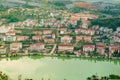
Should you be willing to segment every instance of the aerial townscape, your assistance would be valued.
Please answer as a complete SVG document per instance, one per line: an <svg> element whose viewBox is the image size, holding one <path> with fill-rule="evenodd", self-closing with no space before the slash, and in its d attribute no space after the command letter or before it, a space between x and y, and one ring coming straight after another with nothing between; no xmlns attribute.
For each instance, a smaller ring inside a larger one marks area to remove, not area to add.
<svg viewBox="0 0 120 80"><path fill-rule="evenodd" d="M31 55L47 56L52 57L50 56L58 57L63 56L65 57L80 58L113 59L119 60L120 58L120 6L118 3L96 2L73 1L69 1L43 0L5 0L7 1L1 0L0 7L0 58L7 58L21 56L33 56ZM94 75L91 78L89 75L87 80L109 80L108 77L98 78L99 77L92 74L90 75ZM4 79L0 78L0 80L9 80L6 78ZM33 80L31 79L25 79L28 80ZM65 79L63 80L67 80L69 79ZM97 79L92 79L95 78ZM17 79L20 80L22 79ZM47 79L50 80L52 79ZM79 79L74 79L77 80Z"/></svg>

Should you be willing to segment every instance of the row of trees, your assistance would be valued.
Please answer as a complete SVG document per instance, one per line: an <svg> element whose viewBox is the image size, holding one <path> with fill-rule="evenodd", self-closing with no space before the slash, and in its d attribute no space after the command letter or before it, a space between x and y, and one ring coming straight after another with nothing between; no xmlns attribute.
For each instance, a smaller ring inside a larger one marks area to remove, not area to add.
<svg viewBox="0 0 120 80"><path fill-rule="evenodd" d="M108 76L106 76L100 77L96 75L92 75L92 77L88 77L87 80L119 80L120 78L120 76L112 74Z"/></svg>

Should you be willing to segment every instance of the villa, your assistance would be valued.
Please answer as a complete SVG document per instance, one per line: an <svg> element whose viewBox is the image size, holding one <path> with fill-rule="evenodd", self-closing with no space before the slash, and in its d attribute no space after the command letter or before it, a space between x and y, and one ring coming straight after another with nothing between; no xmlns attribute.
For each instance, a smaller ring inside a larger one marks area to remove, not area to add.
<svg viewBox="0 0 120 80"><path fill-rule="evenodd" d="M66 36L61 37L61 42L66 43L70 43L72 41L72 37L68 35L64 35Z"/></svg>
<svg viewBox="0 0 120 80"><path fill-rule="evenodd" d="M86 52L93 52L95 49L95 45L84 45L83 47L83 51Z"/></svg>
<svg viewBox="0 0 120 80"><path fill-rule="evenodd" d="M38 35L42 35L42 31L34 31L31 33Z"/></svg>
<svg viewBox="0 0 120 80"><path fill-rule="evenodd" d="M11 30L7 32L6 35L7 36L15 36L15 34L16 36L15 31Z"/></svg>
<svg viewBox="0 0 120 80"><path fill-rule="evenodd" d="M14 42L16 43L11 43L10 46L10 51L20 51L21 48L22 50L22 43L19 42L19 43Z"/></svg>
<svg viewBox="0 0 120 80"><path fill-rule="evenodd" d="M7 49L6 47L2 46L0 48L0 54L2 54L6 53Z"/></svg>
<svg viewBox="0 0 120 80"><path fill-rule="evenodd" d="M45 43L55 43L55 39L53 38L45 38L43 39Z"/></svg>
<svg viewBox="0 0 120 80"><path fill-rule="evenodd" d="M58 51L66 51L73 52L74 48L75 47L71 44L59 44L58 47Z"/></svg>
<svg viewBox="0 0 120 80"><path fill-rule="evenodd" d="M76 42L80 41L84 41L83 40L87 42L92 42L91 36L83 35L79 36L76 36Z"/></svg>
<svg viewBox="0 0 120 80"><path fill-rule="evenodd" d="M60 28L60 34L65 34L67 30L67 28Z"/></svg>
<svg viewBox="0 0 120 80"><path fill-rule="evenodd" d="M31 44L29 49L31 50L29 51L40 51L44 49L45 47L43 43L34 43L36 44Z"/></svg>
<svg viewBox="0 0 120 80"><path fill-rule="evenodd" d="M97 45L96 48L96 52L97 52L103 55L104 53L105 55L105 46L103 45Z"/></svg>
<svg viewBox="0 0 120 80"><path fill-rule="evenodd" d="M2 37L3 41L16 41L16 36L4 36Z"/></svg>
<svg viewBox="0 0 120 80"><path fill-rule="evenodd" d="M52 30L43 30L43 34L46 35L47 34L51 34L52 32Z"/></svg>
<svg viewBox="0 0 120 80"><path fill-rule="evenodd" d="M95 30L90 29L86 29L78 28L79 29L75 29L75 33L78 34L80 33L88 35L94 35L95 34Z"/></svg>
<svg viewBox="0 0 120 80"><path fill-rule="evenodd" d="M42 38L41 36L32 36L32 40L40 41Z"/></svg>
<svg viewBox="0 0 120 80"><path fill-rule="evenodd" d="M111 54L115 52L116 51L120 52L120 45L114 44L115 45L110 45L109 48L109 50Z"/></svg>
<svg viewBox="0 0 120 80"><path fill-rule="evenodd" d="M17 41L24 41L29 39L29 37L27 36L17 36Z"/></svg>

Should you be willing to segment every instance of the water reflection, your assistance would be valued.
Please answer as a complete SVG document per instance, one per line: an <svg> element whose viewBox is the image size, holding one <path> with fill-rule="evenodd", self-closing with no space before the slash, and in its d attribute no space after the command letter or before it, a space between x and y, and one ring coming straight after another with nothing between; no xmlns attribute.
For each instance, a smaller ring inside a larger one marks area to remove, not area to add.
<svg viewBox="0 0 120 80"><path fill-rule="evenodd" d="M108 75L112 73L115 74L120 74L120 60L101 59L87 58L80 58L62 57L50 57L34 55L35 56L20 56L8 58L2 58L0 62L1 65L0 66L1 71L8 74L12 79L12 76L14 76L13 78L16 78L12 80L17 80L17 76L19 76L21 74L23 78L31 78L35 80L39 80L43 78L46 80L50 78L50 79L55 80L64 80L62 79L67 78L69 80L77 80L82 79L80 80L85 80L85 78L94 74L99 73L97 74L101 76L106 75Z"/></svg>
<svg viewBox="0 0 120 80"><path fill-rule="evenodd" d="M63 61L72 60L81 60L79 61L83 60L87 60L87 61L96 63L99 62L105 62L114 63L116 65L120 65L120 60L114 59L116 60L110 59L102 59L98 58L100 59L96 58L78 58L66 57L63 56L63 57L58 56L60 57L55 57L53 56L48 58L54 59L58 59ZM46 56L43 56L35 55L33 56L19 56L7 58L0 58L0 61L4 59L4 60L8 61L11 60L9 61L18 60L25 57L35 60L40 60L38 59L46 58Z"/></svg>

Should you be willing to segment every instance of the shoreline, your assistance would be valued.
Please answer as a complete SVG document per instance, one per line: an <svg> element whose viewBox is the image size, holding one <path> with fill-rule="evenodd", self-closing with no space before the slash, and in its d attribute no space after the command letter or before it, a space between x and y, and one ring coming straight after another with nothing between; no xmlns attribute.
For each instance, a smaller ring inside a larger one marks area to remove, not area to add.
<svg viewBox="0 0 120 80"><path fill-rule="evenodd" d="M97 59L110 60L120 60L120 58L114 57L109 58L107 57L91 56L93 57L87 56L88 57L84 56L68 55L59 55L55 54L49 55L51 54L46 54L36 53L38 54L34 53L30 53L24 54L19 53L12 55L7 55L7 57L5 53L4 56L2 53L3 56L0 55L0 59L9 58L13 57L17 57L30 56L39 56L43 57L41 56L46 57L60 57L73 58L80 58L93 59Z"/></svg>

